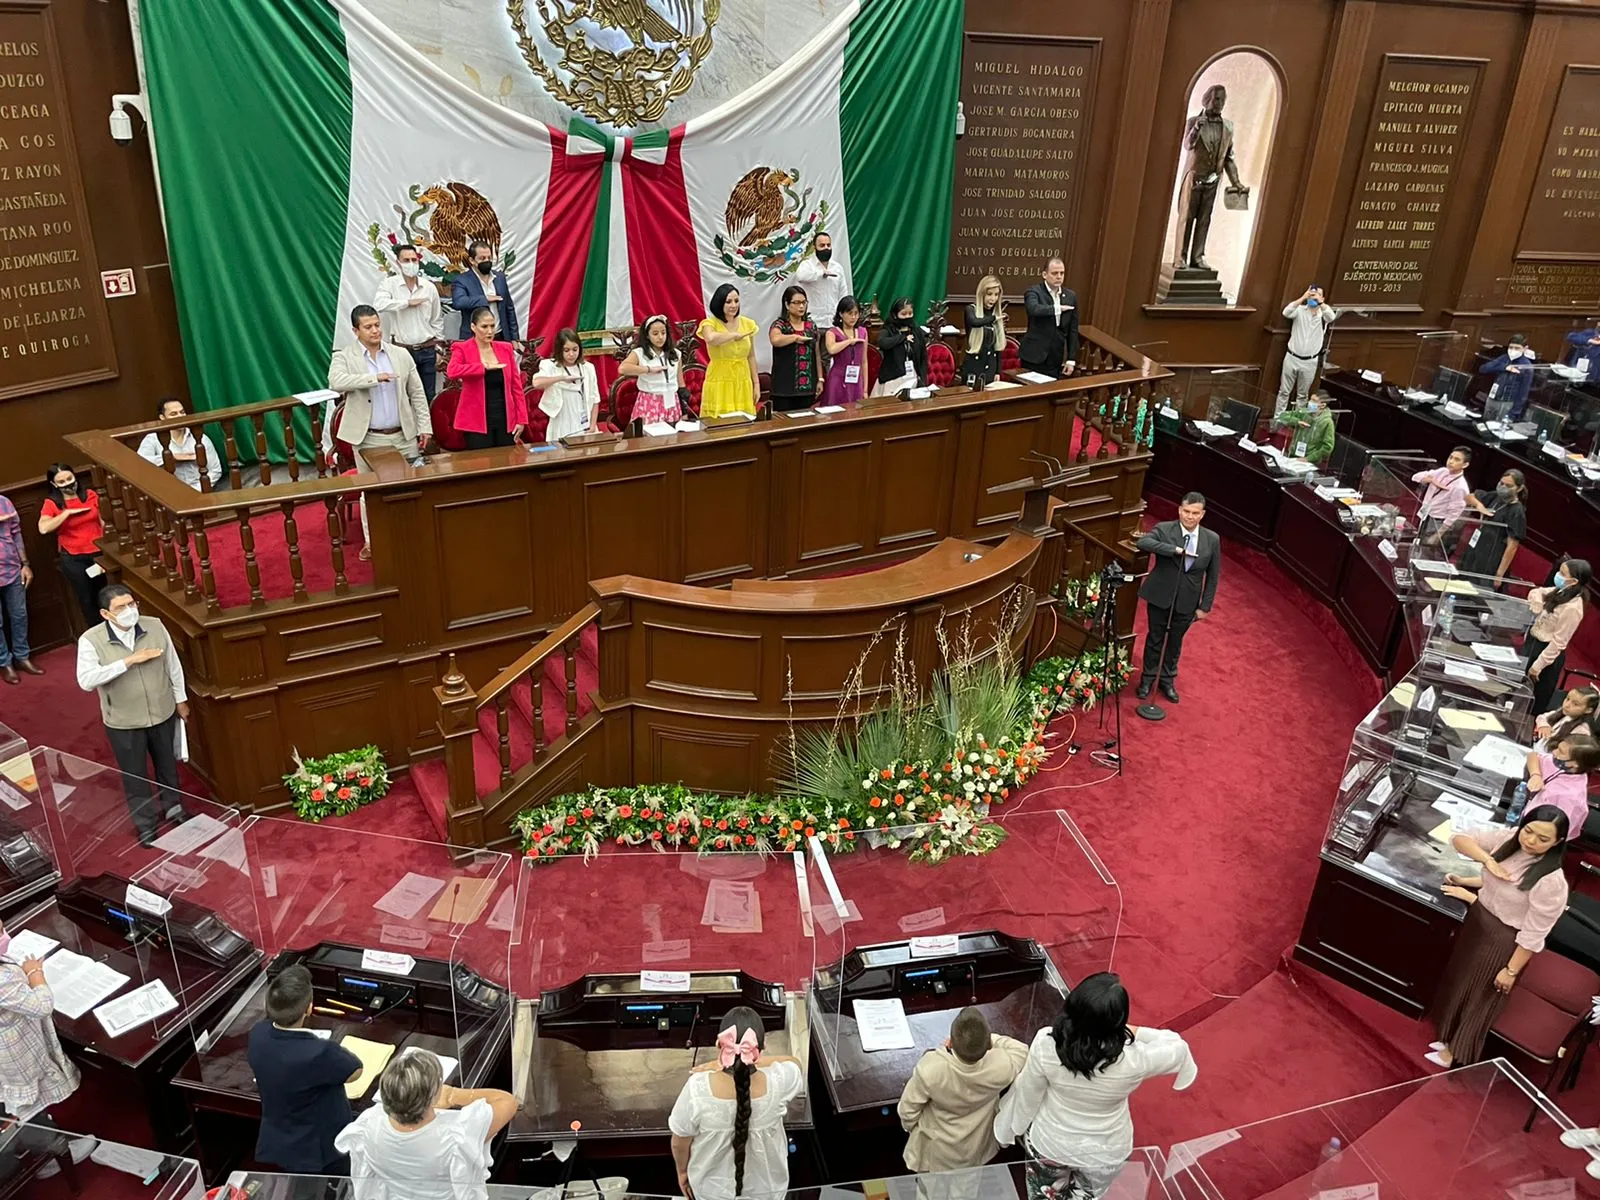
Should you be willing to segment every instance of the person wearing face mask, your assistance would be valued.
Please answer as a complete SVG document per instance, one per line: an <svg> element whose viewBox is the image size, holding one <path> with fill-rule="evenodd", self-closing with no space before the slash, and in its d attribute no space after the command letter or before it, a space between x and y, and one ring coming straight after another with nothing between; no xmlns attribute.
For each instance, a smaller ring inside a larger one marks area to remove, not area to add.
<svg viewBox="0 0 1600 1200"><path fill-rule="evenodd" d="M1159 523L1137 540L1137 549L1154 555L1151 569L1138 594L1146 602L1147 632L1143 650L1142 673L1135 692L1140 699L1146 698L1159 678L1161 694L1172 703L1180 702L1175 683L1184 638L1191 622L1207 618L1214 602L1220 576L1220 538L1201 524L1205 511L1205 497L1199 492L1189 492L1181 499L1177 520Z"/></svg>
<svg viewBox="0 0 1600 1200"><path fill-rule="evenodd" d="M1065 267L1062 258L1052 257L1046 263L1041 281L1028 288L1023 299L1029 325L1019 346L1021 367L1025 370L1055 378L1073 375L1079 344L1079 328L1076 293L1064 287Z"/></svg>
<svg viewBox="0 0 1600 1200"><path fill-rule="evenodd" d="M494 270L494 248L485 241L475 240L468 247L468 269L458 273L452 284L452 307L468 322L477 309L487 307L496 318L494 340L512 342L519 356L522 350L516 309L505 274ZM463 339L469 337L469 325L462 330Z"/></svg>
<svg viewBox="0 0 1600 1200"><path fill-rule="evenodd" d="M530 386L540 391L539 409L549 416L546 443L555 444L563 437L593 432L597 429L599 394L596 372L592 363L585 361L581 339L573 329L562 329L555 338L554 357L540 361L537 373L530 381Z"/></svg>
<svg viewBox="0 0 1600 1200"><path fill-rule="evenodd" d="M814 236L812 254L803 260L796 270L794 279L805 288L811 312L826 315L835 311L840 300L852 291L847 263L835 259L832 236L824 232Z"/></svg>
<svg viewBox="0 0 1600 1200"><path fill-rule="evenodd" d="M1446 1068L1478 1061L1488 1034L1528 961L1544 947L1546 936L1566 909L1568 888L1562 867L1570 830L1567 813L1552 804L1540 804L1524 813L1514 831L1493 827L1453 835L1451 848L1480 866L1480 875L1445 874L1442 893L1469 905L1428 1014L1440 1034L1426 1060Z"/></svg>
<svg viewBox="0 0 1600 1200"><path fill-rule="evenodd" d="M1325 300L1322 288L1313 283L1297 298L1285 306L1282 314L1290 323L1290 331L1283 361L1280 382L1274 405L1274 414L1282 413L1287 405L1293 404L1310 395L1327 335L1327 329L1340 315Z"/></svg>
<svg viewBox="0 0 1600 1200"><path fill-rule="evenodd" d="M98 542L102 532L98 494L70 465L58 462L51 465L45 474L46 494L36 526L41 535L57 534L60 568L78 602L86 626L92 626L99 618L98 591L104 580L104 572L97 562Z"/></svg>
<svg viewBox="0 0 1600 1200"><path fill-rule="evenodd" d="M1567 347L1567 365L1586 373L1592 378L1600 375L1600 326L1572 331L1566 335L1564 341Z"/></svg>
<svg viewBox="0 0 1600 1200"><path fill-rule="evenodd" d="M1308 399L1303 407L1293 407L1281 413L1276 419L1275 424L1292 431L1286 448L1293 457L1304 459L1320 466L1326 463L1333 451L1336 435L1334 420L1326 393L1318 392Z"/></svg>
<svg viewBox="0 0 1600 1200"><path fill-rule="evenodd" d="M167 631L158 619L142 615L131 591L122 584L110 584L100 591L100 621L83 634L77 642L76 679L83 692L98 692L102 719L118 768L122 771L126 802L141 845L154 845L162 819L178 824L189 818L178 791L176 746L179 720L187 720L190 713L183 670ZM148 775L153 766L160 797L153 793Z"/></svg>
<svg viewBox="0 0 1600 1200"><path fill-rule="evenodd" d="M1567 646L1581 625L1585 611L1585 592L1592 576L1591 564L1581 559L1569 559L1562 562L1557 572L1558 586L1532 589L1527 596L1528 607L1535 614L1533 623L1525 639L1523 649L1528 675L1533 684L1533 711L1537 713L1550 708L1564 663Z"/></svg>
<svg viewBox="0 0 1600 1200"><path fill-rule="evenodd" d="M1565 734L1554 741L1548 750L1535 749L1528 754L1526 761L1526 783L1531 803L1551 804L1563 810L1568 816L1570 838L1577 840L1588 815L1588 776L1600 763L1600 744L1587 734Z"/></svg>
<svg viewBox="0 0 1600 1200"><path fill-rule="evenodd" d="M1459 569L1467 574L1492 575L1495 588L1499 589L1519 546L1525 538L1527 529L1525 476L1519 469L1508 469L1494 488L1468 493L1466 506L1484 518L1467 540L1467 548L1458 562Z"/></svg>
<svg viewBox="0 0 1600 1200"><path fill-rule="evenodd" d="M11 934L0 924L0 1105L12 1116L34 1112L62 1102L73 1094L81 1081L79 1071L63 1051L53 1025L54 999L39 958L20 957L11 950Z"/></svg>
<svg viewBox="0 0 1600 1200"><path fill-rule="evenodd" d="M399 273L385 276L379 285L373 306L379 313L389 339L407 351L415 362L426 398L431 403L435 399L438 349L443 337L443 312L438 290L430 280L422 278L420 252L411 244L401 244L394 249Z"/></svg>
<svg viewBox="0 0 1600 1200"><path fill-rule="evenodd" d="M882 356L878 380L870 393L874 396L894 395L904 390L925 385L928 377L927 358L927 334L915 322L913 302L908 298L897 298L889 308L890 317L878 335L877 346Z"/></svg>
<svg viewBox="0 0 1600 1200"><path fill-rule="evenodd" d="M1514 422L1521 418L1527 405L1534 376L1535 353L1526 345L1526 336L1519 333L1511 337L1504 352L1480 368L1479 373L1494 376L1486 400L1486 416L1496 420L1496 414L1503 412L1505 422Z"/></svg>

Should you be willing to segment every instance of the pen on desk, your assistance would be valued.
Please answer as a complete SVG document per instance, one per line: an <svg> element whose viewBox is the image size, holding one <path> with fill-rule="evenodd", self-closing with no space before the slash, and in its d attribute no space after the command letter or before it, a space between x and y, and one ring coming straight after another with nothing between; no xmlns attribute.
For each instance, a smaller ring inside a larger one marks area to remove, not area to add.
<svg viewBox="0 0 1600 1200"><path fill-rule="evenodd" d="M331 997L325 999L324 1003L335 1006L341 1009L351 1012L357 1012L361 1011L359 1006L352 1004Z"/></svg>
<svg viewBox="0 0 1600 1200"><path fill-rule="evenodd" d="M341 1017L345 1017L349 1014L338 1009L328 1008L317 1006L313 1006L312 1011L319 1014Z"/></svg>

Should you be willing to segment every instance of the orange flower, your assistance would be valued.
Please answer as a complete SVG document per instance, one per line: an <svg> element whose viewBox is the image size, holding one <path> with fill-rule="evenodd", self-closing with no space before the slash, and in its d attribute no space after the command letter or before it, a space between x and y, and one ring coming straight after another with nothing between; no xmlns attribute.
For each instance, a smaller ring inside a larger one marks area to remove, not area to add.
<svg viewBox="0 0 1600 1200"><path fill-rule="evenodd" d="M904 806L904 799L900 796L896 795L893 800L895 806Z"/></svg>
<svg viewBox="0 0 1600 1200"><path fill-rule="evenodd" d="M842 817L838 819L837 823L840 828L845 829L850 828L850 823L848 819Z"/></svg>
<svg viewBox="0 0 1600 1200"><path fill-rule="evenodd" d="M869 800L869 806L873 808L878 808L882 806L882 802L881 798L874 796Z"/></svg>
<svg viewBox="0 0 1600 1200"><path fill-rule="evenodd" d="M804 828L804 822L797 819L792 822L792 828L797 831Z"/></svg>
<svg viewBox="0 0 1600 1200"><path fill-rule="evenodd" d="M815 828L807 825L804 829L804 833L808 838L815 835Z"/></svg>
<svg viewBox="0 0 1600 1200"><path fill-rule="evenodd" d="M886 779L891 779L893 773L891 769L885 768L880 771L881 778Z"/></svg>

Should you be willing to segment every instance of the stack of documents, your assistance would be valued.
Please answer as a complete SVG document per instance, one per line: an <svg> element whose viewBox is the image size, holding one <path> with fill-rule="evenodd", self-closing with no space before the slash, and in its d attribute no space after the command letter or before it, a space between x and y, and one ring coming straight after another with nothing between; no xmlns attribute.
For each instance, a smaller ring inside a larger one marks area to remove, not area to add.
<svg viewBox="0 0 1600 1200"><path fill-rule="evenodd" d="M95 1015L109 1036L117 1037L166 1013L177 1009L178 1003L162 980L156 979L95 1009Z"/></svg>
<svg viewBox="0 0 1600 1200"><path fill-rule="evenodd" d="M55 1011L70 1019L78 1019L116 992L129 981L129 977L100 962L62 947L44 961L45 977L53 995Z"/></svg>
<svg viewBox="0 0 1600 1200"><path fill-rule="evenodd" d="M900 998L883 1000L853 1000L853 1006L862 1050L869 1053L882 1050L911 1049L915 1044Z"/></svg>
<svg viewBox="0 0 1600 1200"><path fill-rule="evenodd" d="M339 1045L353 1054L361 1061L363 1068L360 1074L345 1085L347 1097L357 1099L364 1095L372 1085L395 1052L395 1046L391 1043L382 1043L354 1036L345 1036Z"/></svg>

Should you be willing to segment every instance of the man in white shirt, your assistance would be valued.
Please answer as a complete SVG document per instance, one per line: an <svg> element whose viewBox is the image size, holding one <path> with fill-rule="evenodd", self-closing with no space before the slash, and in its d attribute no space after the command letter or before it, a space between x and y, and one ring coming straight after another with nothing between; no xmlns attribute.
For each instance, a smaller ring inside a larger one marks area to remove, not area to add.
<svg viewBox="0 0 1600 1200"><path fill-rule="evenodd" d="M146 433L137 450L140 456L157 466L165 467L164 451L170 451L174 464L173 474L181 482L195 490L201 490L201 470L203 466L209 484L214 487L220 479L222 463L214 448L202 438L196 438L189 427L178 427L167 433L167 445L163 448L161 432ZM157 419L174 422L187 415L183 402L175 397L166 397L158 402Z"/></svg>
<svg viewBox="0 0 1600 1200"><path fill-rule="evenodd" d="M825 327L833 322L839 301L846 295L851 294L848 265L833 260L833 245L831 235L820 232L813 239L813 253L804 259L796 270L794 278L806 291L809 313L819 325Z"/></svg>
<svg viewBox="0 0 1600 1200"><path fill-rule="evenodd" d="M131 591L122 584L111 584L100 590L101 621L85 632L77 643L76 679L81 690L98 693L103 723L119 769L123 772L125 796L141 845L153 845L163 819L177 824L189 818L178 790L177 761L179 723L190 716L184 674L168 633L160 621L141 614ZM152 765L161 796L154 795L148 775Z"/></svg>
<svg viewBox="0 0 1600 1200"><path fill-rule="evenodd" d="M1310 396L1327 334L1327 328L1340 314L1326 302L1321 286L1312 283L1300 297L1289 302L1282 311L1284 317L1290 321L1290 330L1281 371L1280 385L1274 402L1274 416L1280 415L1288 404L1299 405Z"/></svg>
<svg viewBox="0 0 1600 1200"><path fill-rule="evenodd" d="M437 347L443 336L443 319L440 295L432 282L421 277L421 256L413 245L401 244L395 250L400 273L384 277L378 288L374 306L380 314L389 340L407 350L415 362L427 400L431 403L436 394Z"/></svg>

